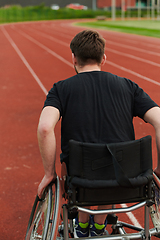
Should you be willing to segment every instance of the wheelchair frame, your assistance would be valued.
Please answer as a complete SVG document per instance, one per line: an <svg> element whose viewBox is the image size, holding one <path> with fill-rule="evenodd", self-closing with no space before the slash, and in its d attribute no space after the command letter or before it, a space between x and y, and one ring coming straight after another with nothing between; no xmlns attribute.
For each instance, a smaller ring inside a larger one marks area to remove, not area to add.
<svg viewBox="0 0 160 240"><path fill-rule="evenodd" d="M107 223L112 225L112 227L113 231L111 235L105 235L97 237L89 237L88 239L92 240L95 239L118 240L131 239L145 239L149 240L152 236L160 237L160 219L157 217L159 213L157 208L155 199L151 198L142 202L135 203L132 205L128 207L115 208L115 205L112 206L112 209L100 210L92 210L84 208L80 206L74 205L63 205L63 214L64 236L64 240L68 240L70 239L68 233L69 231L73 233L73 224L71 219L70 222L72 222L68 225L68 213L71 211L75 212L81 211L87 213L91 215L102 214L109 215L113 218ZM144 228L137 227L131 224L125 223L127 222L118 221L115 215L115 214L131 212L138 209L144 207ZM125 228L136 231L136 233L126 233L125 229L123 228ZM150 229L149 216L151 216L151 219L154 226L154 228ZM159 181L154 174L155 181ZM156 187L153 181L153 188L155 188ZM160 187L160 182L158 182L158 183ZM70 226L70 229L67 227L68 226Z"/></svg>
<svg viewBox="0 0 160 240"><path fill-rule="evenodd" d="M113 233L110 235L106 235L95 237L82 238L82 240L86 239L91 240L95 239L98 240L102 239L111 240L119 240L140 239L144 239L148 240L151 239L151 236L160 237L160 221L157 216L158 213L156 209L156 202L152 199L137 203L131 206L122 208L115 208L114 205L112 209L100 210L92 210L75 205L65 204L61 205L61 201L62 181L58 176L56 182L49 185L48 189L49 195L53 195L56 201L53 210L53 199L47 205L47 211L50 212L52 209L54 217L51 218L49 213L47 215L45 224L44 228L45 234L34 236L31 235L31 226L33 226L36 218L36 205L41 203L41 200L36 197L35 203L34 203L30 218L28 225L26 236L25 240L36 240L40 239L45 240L65 240L74 239L73 234L73 219L69 219L68 214L69 212L73 212L74 214L78 211L85 212L92 215L101 214L108 214L112 217L109 223L112 225ZM142 207L146 208L145 209L144 214L145 223L144 221L144 228L140 228L128 223L117 220L115 214L131 212ZM60 207L64 208L63 209L63 222L59 224L61 213ZM150 229L149 226L149 215L153 223L154 227ZM125 228L136 231L131 233L126 233ZM52 189L53 185L57 186L54 194L53 194ZM48 234L47 232L50 228L50 233ZM160 185L160 181L158 184Z"/></svg>
<svg viewBox="0 0 160 240"><path fill-rule="evenodd" d="M160 181L152 171L151 137L148 136L141 139L124 143L105 145L98 145L90 144L71 141L69 172L65 170L60 179L57 175L56 181L50 184L46 190L42 199L36 198L32 211L28 226L25 240L36 240L40 239L45 240L65 240L74 239L73 230L74 230L73 221L79 211L88 213L89 215L103 214L107 215L107 222L112 225L112 234L95 237L82 238L82 240L87 239L93 240L94 239L118 240L141 239L150 240L151 236L155 236L160 238ZM119 221L115 214L131 212L144 206L144 228L137 227L131 224ZM128 207L115 208L115 205L111 209L97 210L91 210L85 206L108 205L123 203L131 203L132 205ZM129 170L125 164L129 157L134 168L126 176L125 171ZM118 175L115 174L115 179L110 179L110 175L106 180L106 175L110 171L114 169L118 170ZM117 199L117 195L116 190L117 190L125 195ZM94 161L94 168L98 166L98 170L92 171L92 161ZM154 227L150 228L149 216L150 216ZM114 162L110 169L104 160L107 159L107 164ZM65 200L65 204L61 205L62 195ZM88 177L83 178L83 174L88 174ZM125 229L134 230L128 233ZM103 171L99 171L100 164ZM95 194L101 193L97 198ZM157 197L155 193L158 193L158 201ZM63 207L63 215L61 212ZM101 176L101 172L104 174Z"/></svg>

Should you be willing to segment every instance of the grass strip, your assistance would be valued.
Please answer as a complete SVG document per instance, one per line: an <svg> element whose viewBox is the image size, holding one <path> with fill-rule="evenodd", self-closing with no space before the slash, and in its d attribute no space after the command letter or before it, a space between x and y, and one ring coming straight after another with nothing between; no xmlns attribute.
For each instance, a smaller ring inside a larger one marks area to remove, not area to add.
<svg viewBox="0 0 160 240"><path fill-rule="evenodd" d="M106 30L111 30L115 31L128 33L140 35L153 37L160 38L160 21L147 20L137 21L138 20L132 21L134 20L130 21L129 20L127 21L100 21L90 22L76 23L76 25L86 26L87 27L98 28Z"/></svg>

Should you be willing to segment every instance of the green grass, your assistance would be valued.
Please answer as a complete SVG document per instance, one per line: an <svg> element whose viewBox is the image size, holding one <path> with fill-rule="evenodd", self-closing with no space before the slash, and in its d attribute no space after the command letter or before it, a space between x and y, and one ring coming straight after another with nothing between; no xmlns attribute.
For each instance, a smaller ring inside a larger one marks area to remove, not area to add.
<svg viewBox="0 0 160 240"><path fill-rule="evenodd" d="M84 11L80 10L74 10L65 8L61 8L58 10L52 10L51 8L47 7L42 4L36 6L20 7L22 6L11 6L8 8L0 8L0 23L20 22L27 21L51 20L58 19L69 19L88 18L94 18L98 15L103 15L105 14L108 19L111 15L111 11L106 12L102 10L93 11L90 9Z"/></svg>
<svg viewBox="0 0 160 240"><path fill-rule="evenodd" d="M77 23L78 25L95 28L98 28L106 30L111 30L115 31L128 33L135 34L160 38L160 21L156 20L124 20L126 21L118 20L112 21L108 20L105 21L99 21L89 22Z"/></svg>

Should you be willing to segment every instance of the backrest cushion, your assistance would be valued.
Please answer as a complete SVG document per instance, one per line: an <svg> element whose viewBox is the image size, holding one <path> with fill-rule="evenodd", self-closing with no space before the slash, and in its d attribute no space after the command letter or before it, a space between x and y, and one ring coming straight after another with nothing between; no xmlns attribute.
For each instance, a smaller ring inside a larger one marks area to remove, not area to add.
<svg viewBox="0 0 160 240"><path fill-rule="evenodd" d="M70 176L75 176L91 180L108 180L112 179L112 180L116 179L114 167L113 156L117 159L116 160L124 172L127 177L130 178L136 177L149 169L152 169L152 157L151 140L151 136L147 136L137 140L125 142L106 144L84 143L79 142L72 140L70 142L69 166L68 167ZM112 151L112 155L108 149L108 148Z"/></svg>

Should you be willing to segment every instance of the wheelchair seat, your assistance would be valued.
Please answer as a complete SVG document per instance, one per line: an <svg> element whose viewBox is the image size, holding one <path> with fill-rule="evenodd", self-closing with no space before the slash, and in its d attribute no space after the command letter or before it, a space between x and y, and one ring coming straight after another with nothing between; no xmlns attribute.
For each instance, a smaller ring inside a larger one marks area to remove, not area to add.
<svg viewBox="0 0 160 240"><path fill-rule="evenodd" d="M121 203L139 202L153 198L152 185L153 174L152 171L152 159L151 136L147 136L140 139L132 141L107 144L85 143L70 140L69 144L70 150L69 155L68 174L66 184L66 190L70 204L76 204L80 206L112 204Z"/></svg>

